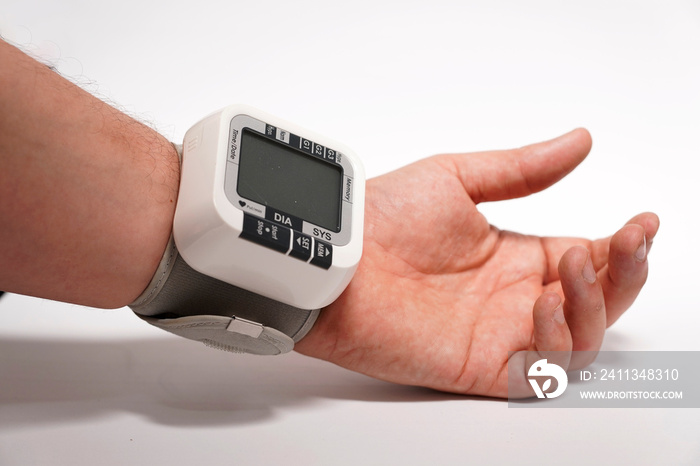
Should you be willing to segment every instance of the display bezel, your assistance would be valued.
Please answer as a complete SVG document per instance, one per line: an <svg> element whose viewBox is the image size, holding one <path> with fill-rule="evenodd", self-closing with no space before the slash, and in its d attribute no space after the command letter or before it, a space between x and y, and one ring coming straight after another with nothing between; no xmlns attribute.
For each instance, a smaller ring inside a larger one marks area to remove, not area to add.
<svg viewBox="0 0 700 466"><path fill-rule="evenodd" d="M241 114L232 118L230 122L224 190L227 198L234 207L248 214L260 217L335 245L341 246L349 243L352 221L352 214L354 171L351 159L335 149L318 143L307 135L293 133L245 114ZM242 140L244 132L251 132L274 144L278 144L285 150L290 150L295 157L310 157L314 162L328 164L340 171L339 212L337 228L327 225L320 225L300 216L292 214L241 195L238 190L241 159Z"/></svg>

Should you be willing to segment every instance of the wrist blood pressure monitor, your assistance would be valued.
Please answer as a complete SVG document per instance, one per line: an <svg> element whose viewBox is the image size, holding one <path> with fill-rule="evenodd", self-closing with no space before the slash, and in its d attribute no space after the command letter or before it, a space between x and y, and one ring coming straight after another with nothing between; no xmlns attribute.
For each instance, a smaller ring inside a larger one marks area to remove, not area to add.
<svg viewBox="0 0 700 466"><path fill-rule="evenodd" d="M130 306L139 317L165 330L224 350L257 354L278 354L288 352L311 328L321 308L333 302L348 285L361 257L364 207L364 173L360 162L352 152L339 144L250 107L232 106L208 116L186 132L182 147L181 180L171 240L155 275L145 292Z"/></svg>

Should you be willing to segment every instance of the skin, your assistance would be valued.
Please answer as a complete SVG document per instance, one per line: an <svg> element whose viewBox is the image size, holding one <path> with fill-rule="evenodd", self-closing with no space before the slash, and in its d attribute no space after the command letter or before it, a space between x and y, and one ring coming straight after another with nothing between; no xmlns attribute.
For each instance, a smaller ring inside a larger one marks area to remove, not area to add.
<svg viewBox="0 0 700 466"><path fill-rule="evenodd" d="M605 331L633 302L647 278L648 266L646 255L660 224L655 214L645 213L634 217L613 236L595 241L577 238L543 238L502 231L492 226L476 208L480 202L510 199L538 192L564 177L582 161L592 147L588 131L579 129L557 139L514 150L434 156L375 179L367 183L366 220L363 257L354 279L341 298L324 310L313 330L295 347L298 351L383 380L459 393L504 397L508 395L508 354L515 351L563 352L562 365L577 368L590 363L590 358L569 360L571 351L598 351ZM523 388L530 359L518 359L514 373Z"/></svg>
<svg viewBox="0 0 700 466"><path fill-rule="evenodd" d="M0 290L103 308L116 308L128 304L141 293L153 275L170 235L179 181L179 162L173 145L159 134L94 97L0 39L0 202Z"/></svg>
<svg viewBox="0 0 700 466"><path fill-rule="evenodd" d="M383 380L459 393L504 397L508 395L508 354L514 351L560 352L566 356L559 363L574 369L590 362L571 351L598 351L606 329L632 304L647 278L647 254L660 222L652 213L638 214L610 238L593 241L575 238L539 238L495 229L476 208L479 203L522 197L546 188L573 170L590 151L591 139L587 131L579 129L552 141L513 150L434 156L367 182L364 255L353 281L337 301L323 311L316 325L295 350ZM156 132L88 94L8 44L0 43L0 290L103 308L125 307L146 288L157 266L171 232L179 178L177 155L171 144ZM532 359L513 357L510 380L525 384L525 371Z"/></svg>

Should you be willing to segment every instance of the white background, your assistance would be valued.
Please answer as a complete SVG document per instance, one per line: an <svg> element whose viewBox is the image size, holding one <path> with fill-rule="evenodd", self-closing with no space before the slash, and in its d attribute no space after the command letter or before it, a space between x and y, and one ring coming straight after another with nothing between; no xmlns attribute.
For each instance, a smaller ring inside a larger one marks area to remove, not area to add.
<svg viewBox="0 0 700 466"><path fill-rule="evenodd" d="M550 190L524 199L480 206L491 222L502 228L542 235L608 236L638 211L653 210L660 215L663 224L650 254L650 280L634 306L606 335L605 350L700 350L697 288L700 275L697 162L700 121L700 4L696 1L402 1L158 1L0 0L0 34L54 65L63 74L178 142L195 120L229 103L248 103L346 143L361 156L371 177L434 153L509 148L553 137L580 125L589 128L595 141L591 155L576 171ZM697 409L511 409L502 401L456 396L384 383L296 354L275 358L258 358L220 353L149 327L126 310L104 311L9 295L0 300L0 465L37 464L376 464L557 463L696 464L700 461L700 417Z"/></svg>

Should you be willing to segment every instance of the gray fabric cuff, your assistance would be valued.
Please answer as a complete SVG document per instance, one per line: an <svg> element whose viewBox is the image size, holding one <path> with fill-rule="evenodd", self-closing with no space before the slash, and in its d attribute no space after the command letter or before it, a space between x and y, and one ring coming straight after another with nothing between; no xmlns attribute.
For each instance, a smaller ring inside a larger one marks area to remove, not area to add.
<svg viewBox="0 0 700 466"><path fill-rule="evenodd" d="M183 337L201 342L211 347L231 352L270 355L282 354L291 351L295 343L305 336L311 328L319 314L319 310L305 310L281 303L197 272L188 265L178 253L172 237L157 271L147 289L129 306L140 318L157 327Z"/></svg>

